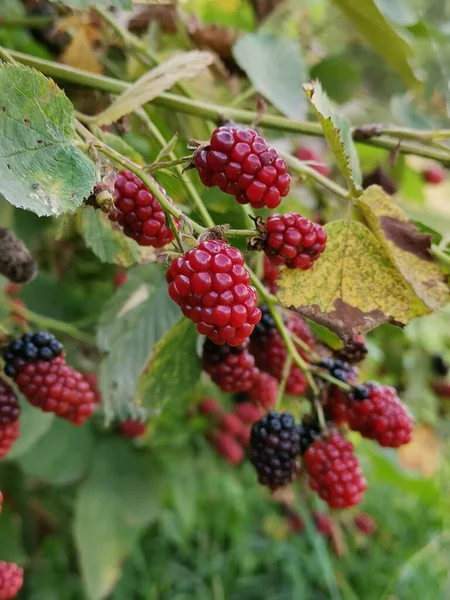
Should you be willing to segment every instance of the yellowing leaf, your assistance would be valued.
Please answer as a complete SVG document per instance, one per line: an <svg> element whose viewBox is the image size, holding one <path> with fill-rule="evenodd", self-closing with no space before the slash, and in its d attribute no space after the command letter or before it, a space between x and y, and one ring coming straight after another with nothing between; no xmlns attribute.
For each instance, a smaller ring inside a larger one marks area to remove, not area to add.
<svg viewBox="0 0 450 600"><path fill-rule="evenodd" d="M96 53L93 48L89 34L86 28L79 28L72 38L71 41L60 58L61 62L75 68L80 68L98 74L102 72L102 64L98 58Z"/></svg>
<svg viewBox="0 0 450 600"><path fill-rule="evenodd" d="M425 477L431 477L436 471L439 465L440 451L440 445L434 429L427 425L418 425L415 428L411 442L399 449L398 453L400 465L404 468L415 470Z"/></svg>
<svg viewBox="0 0 450 600"><path fill-rule="evenodd" d="M305 91L316 113L324 131L325 136L334 154L339 167L342 173L348 182L353 195L358 196L361 192L361 174L358 155L352 138L351 125L349 121L346 117L335 112L327 95L324 91L319 81L315 81L304 86Z"/></svg>
<svg viewBox="0 0 450 600"><path fill-rule="evenodd" d="M415 296L411 288L403 278L386 253L381 242L362 223L351 221L334 221L325 226L328 236L327 249L314 266L313 270L305 272L297 269L283 269L279 282L278 298L283 305L328 328L344 339L349 338L358 333L368 331L385 322L404 325L414 316L427 312L426 308Z"/></svg>
<svg viewBox="0 0 450 600"><path fill-rule="evenodd" d="M370 186L356 202L370 228L378 240L382 243L391 259L406 281L410 284L418 298L432 311L440 310L450 299L450 295L442 272L429 252L431 244L431 235L420 233L415 226L386 193L379 186Z"/></svg>
<svg viewBox="0 0 450 600"><path fill-rule="evenodd" d="M205 51L192 51L177 55L162 63L141 77L113 102L108 108L96 117L97 125L109 125L124 116L136 110L181 80L192 78L202 71L213 62L213 55Z"/></svg>

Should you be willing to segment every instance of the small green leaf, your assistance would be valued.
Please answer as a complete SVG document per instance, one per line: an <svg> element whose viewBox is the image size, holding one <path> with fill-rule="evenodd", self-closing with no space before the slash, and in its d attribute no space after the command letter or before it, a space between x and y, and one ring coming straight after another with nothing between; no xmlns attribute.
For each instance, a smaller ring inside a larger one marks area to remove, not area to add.
<svg viewBox="0 0 450 600"><path fill-rule="evenodd" d="M127 441L116 439L103 442L96 450L92 469L85 483L81 486L75 510L74 534L87 598L91 600L100 600L110 594L120 575L122 563L135 544L141 531L157 518L159 507L159 493L161 480L155 469L155 460L146 453L136 452Z"/></svg>
<svg viewBox="0 0 450 600"><path fill-rule="evenodd" d="M391 322L398 325L405 324L414 316L427 313L427 308L416 296L386 252L381 241L374 236L369 229L359 222L333 221L325 226L328 238L326 251L314 265L313 270L306 272L296 269L286 269L281 273L277 297L283 305L328 328L344 339L372 329L385 322Z"/></svg>
<svg viewBox="0 0 450 600"><path fill-rule="evenodd" d="M406 40L388 21L382 13L376 3L387 5L387 1L363 0L333 0L364 38L386 61L402 78L407 85L415 89L421 84L409 62L413 55L413 51ZM389 0L391 8L393 3Z"/></svg>
<svg viewBox="0 0 450 600"><path fill-rule="evenodd" d="M307 104L302 93L302 86L307 80L307 73L302 58L300 46L298 42L263 31L256 33L248 33L241 36L233 47L233 56L241 68L245 71L253 86L260 93L285 115L293 119L301 119L305 116Z"/></svg>
<svg viewBox="0 0 450 600"><path fill-rule="evenodd" d="M129 267L139 261L139 248L135 241L127 237L120 231L115 229L108 217L101 211L86 207L81 214L81 223L83 235L86 244L96 255L103 262L116 264L125 267Z"/></svg>
<svg viewBox="0 0 450 600"><path fill-rule="evenodd" d="M197 75L213 62L214 57L211 53L202 51L192 51L184 53L177 54L146 73L138 80L124 91L110 106L97 116L95 120L98 125L109 125L124 116L133 112L180 81L191 78Z"/></svg>
<svg viewBox="0 0 450 600"><path fill-rule="evenodd" d="M361 174L358 156L352 137L350 123L346 117L335 112L328 97L322 88L320 82L313 82L304 86L307 96L315 110L319 120L322 126L327 140L334 154L340 169L350 186L353 195L356 196L361 193Z"/></svg>
<svg viewBox="0 0 450 600"><path fill-rule="evenodd" d="M77 427L62 419L58 418L54 420L48 432L26 453L19 458L18 462L26 474L40 479L52 485L65 485L83 477L89 466L93 441L89 423L82 426Z"/></svg>
<svg viewBox="0 0 450 600"><path fill-rule="evenodd" d="M143 371L139 387L139 394L142 398L145 406L152 410L161 408L169 401L179 404L184 402L187 397L191 395L194 387L200 378L202 372L201 363L197 354L196 347L198 336L194 322L183 317L156 345L147 365ZM183 361L175 359L177 355L183 357Z"/></svg>
<svg viewBox="0 0 450 600"><path fill-rule="evenodd" d="M14 460L24 455L44 436L52 425L54 419L54 415L50 413L45 413L32 406L19 394L21 408L20 425L20 436L16 441L7 456L7 459Z"/></svg>
<svg viewBox="0 0 450 600"><path fill-rule="evenodd" d="M164 146L158 154L154 161L155 165L159 162L164 158L170 156L171 153L175 150L178 140L178 133L176 132L172 137L168 143Z"/></svg>
<svg viewBox="0 0 450 600"><path fill-rule="evenodd" d="M4 64L0 69L0 95L1 99L0 121L0 193L14 206L31 210L39 216L58 215L68 211L74 211L90 193L95 181L95 168L93 162L77 148L74 142L73 107L69 100L54 82L33 69L17 65Z"/></svg>
<svg viewBox="0 0 450 600"><path fill-rule="evenodd" d="M128 416L134 399L140 374L151 354L155 345L176 322L180 315L179 307L171 300L168 294L164 268L160 265L147 265L142 274L143 278L139 284L134 278L134 286L125 287L123 294L119 294L117 300L120 305L115 304L107 309L108 322L102 317L103 326L99 328L99 342L103 348L107 347L111 351L101 364L100 375L100 386L104 400L105 413L110 419L115 415ZM113 310L119 310L113 318Z"/></svg>

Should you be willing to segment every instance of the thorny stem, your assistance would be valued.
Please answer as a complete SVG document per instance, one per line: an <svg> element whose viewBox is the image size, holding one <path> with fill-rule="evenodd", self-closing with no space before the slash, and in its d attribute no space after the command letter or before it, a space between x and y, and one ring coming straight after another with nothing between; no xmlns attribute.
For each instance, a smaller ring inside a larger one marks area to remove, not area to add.
<svg viewBox="0 0 450 600"><path fill-rule="evenodd" d="M169 214L178 219L183 218L188 221L194 230L199 233L203 232L204 228L193 220L189 219L166 198L153 178L144 171L140 166L102 142L80 123L77 121L76 126L78 132L86 141L91 143L96 148L111 159L132 172L139 177L150 190L157 199L166 214Z"/></svg>
<svg viewBox="0 0 450 600"><path fill-rule="evenodd" d="M36 68L44 74L61 80L110 93L120 94L132 84L117 79L92 73L15 51L9 49L9 54L19 62ZM182 97L175 94L164 93L150 101L154 105L199 117L216 121L221 116L226 115L234 120L244 124L251 124L255 117L255 112L246 110L215 105L205 102ZM323 137L324 133L319 123L293 120L281 116L266 113L260 119L259 126L286 132L304 134ZM429 131L414 132L410 129L410 137L419 143L401 142L399 149L400 153L417 155L436 160L446 165L450 165L450 151L421 145ZM397 148L399 138L394 136L390 137L389 127L378 130L384 135L361 140L357 143L384 148L390 150ZM449 130L436 130L434 133L437 138L444 132Z"/></svg>

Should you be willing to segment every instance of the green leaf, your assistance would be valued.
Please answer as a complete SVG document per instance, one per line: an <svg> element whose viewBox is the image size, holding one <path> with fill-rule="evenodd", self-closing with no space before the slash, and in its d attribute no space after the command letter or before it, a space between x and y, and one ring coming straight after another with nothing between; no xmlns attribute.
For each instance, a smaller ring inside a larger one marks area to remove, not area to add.
<svg viewBox="0 0 450 600"><path fill-rule="evenodd" d="M313 82L304 86L307 96L315 110L324 131L325 136L334 154L340 169L349 184L352 194L356 197L361 191L361 174L357 152L352 138L351 127L350 123L346 117L335 112L326 94L323 90L320 82Z"/></svg>
<svg viewBox="0 0 450 600"><path fill-rule="evenodd" d="M383 323L405 324L414 316L428 312L426 307L418 299L387 254L381 242L363 224L353 221L333 221L325 226L328 238L326 251L315 264L313 270L306 272L296 269L286 269L281 273L277 297L283 305L326 327L345 339L374 328Z"/></svg>
<svg viewBox="0 0 450 600"><path fill-rule="evenodd" d="M145 406L152 410L162 408L167 402L172 401L181 404L191 395L193 389L200 378L202 372L201 363L196 350L198 336L194 322L183 317L156 345L147 365L143 372L139 387L139 394L142 398ZM176 359L178 355L182 360Z"/></svg>
<svg viewBox="0 0 450 600"><path fill-rule="evenodd" d="M92 161L78 149L74 142L73 107L69 100L54 82L31 68L16 65L4 64L0 70L0 94L1 100L0 121L0 192L12 205L30 210L40 216L58 215L68 211L74 211L90 193L95 181L95 167Z"/></svg>
<svg viewBox="0 0 450 600"><path fill-rule="evenodd" d="M19 515L14 514L8 506L8 505L3 502L1 514L0 541L0 552L1 560L11 562L22 563L25 557L25 553L22 542L22 537L23 537L20 519Z"/></svg>
<svg viewBox="0 0 450 600"><path fill-rule="evenodd" d="M50 1L56 4L63 4L66 6L76 9L80 9L92 7L98 7L113 8L129 10L133 9L133 0L52 0Z"/></svg>
<svg viewBox="0 0 450 600"><path fill-rule="evenodd" d="M409 87L416 88L420 85L420 81L415 74L409 62L413 55L413 51L405 39L385 18L374 0L337 0L333 0L364 38L373 48L402 78ZM387 2L382 2L385 7ZM388 2L392 7L392 1Z"/></svg>
<svg viewBox="0 0 450 600"><path fill-rule="evenodd" d="M288 117L294 119L301 119L305 116L307 104L302 93L302 85L307 79L306 67L303 62L299 42L261 31L257 33L248 33L241 36L233 47L233 55L237 63L246 73L254 88L259 92L279 110Z"/></svg>
<svg viewBox="0 0 450 600"><path fill-rule="evenodd" d="M54 419L54 415L50 413L46 413L32 406L19 394L21 408L20 427L20 437L16 441L7 456L7 459L14 460L26 454L47 432L52 425Z"/></svg>
<svg viewBox="0 0 450 600"><path fill-rule="evenodd" d="M99 340L101 347L108 348L110 352L101 365L100 378L100 386L105 403L106 416L110 418L118 414L128 416L135 395L140 374L152 352L155 345L178 320L180 315L179 307L171 300L168 294L164 268L160 265L149 265L142 271L142 278L137 287L138 275L134 281L134 286L128 286L114 300L114 306L107 307L107 318L101 320L105 325L99 328ZM114 310L118 311L113 317Z"/></svg>
<svg viewBox="0 0 450 600"><path fill-rule="evenodd" d="M195 77L214 61L214 56L210 52L198 51L177 54L146 73L128 88L105 110L96 116L95 120L98 125L109 125L122 117L135 111L180 81Z"/></svg>
<svg viewBox="0 0 450 600"><path fill-rule="evenodd" d="M157 518L159 510L159 501L160 479L155 470L155 460L146 453L137 453L127 441L117 439L105 441L96 450L92 468L87 480L81 487L76 505L75 514L74 534L86 593L89 600L100 600L111 592L119 577L124 560L135 544L141 531Z"/></svg>
<svg viewBox="0 0 450 600"><path fill-rule="evenodd" d="M93 444L93 440L89 424L77 427L62 419L58 418L53 423L48 432L26 453L19 458L18 462L26 474L36 477L52 485L64 485L82 478L88 469Z"/></svg>
<svg viewBox="0 0 450 600"><path fill-rule="evenodd" d="M357 92L361 84L361 69L349 59L346 53L327 56L318 63L311 69L310 74L311 79L320 81L325 91L331 99L339 103L345 102L351 99Z"/></svg>
<svg viewBox="0 0 450 600"><path fill-rule="evenodd" d="M120 231L114 227L108 217L101 211L86 207L81 214L81 225L84 239L87 247L91 249L102 262L117 264L127 268L139 261L139 248L135 241L127 237Z"/></svg>
<svg viewBox="0 0 450 600"><path fill-rule="evenodd" d="M429 251L431 244L431 237L427 234L419 233L414 225L403 212L379 186L370 186L356 202L371 230L384 247L386 254L412 288L415 294L426 306L431 311L437 311L450 301L450 294L443 275L439 267L434 261Z"/></svg>

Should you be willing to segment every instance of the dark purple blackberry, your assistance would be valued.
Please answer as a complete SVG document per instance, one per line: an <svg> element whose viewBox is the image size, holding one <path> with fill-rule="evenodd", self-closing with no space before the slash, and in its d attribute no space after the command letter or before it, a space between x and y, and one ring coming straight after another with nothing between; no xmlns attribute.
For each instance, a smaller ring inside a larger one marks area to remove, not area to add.
<svg viewBox="0 0 450 600"><path fill-rule="evenodd" d="M327 358L322 360L319 364L319 366L323 367L329 371L330 375L343 382L351 384L355 382L358 371L357 368L346 362L344 360Z"/></svg>
<svg viewBox="0 0 450 600"><path fill-rule="evenodd" d="M25 365L39 361L50 361L63 353L63 345L49 332L42 331L34 334L24 334L21 338L15 339L3 350L3 356L5 363L5 372L9 377L14 378Z"/></svg>
<svg viewBox="0 0 450 600"><path fill-rule="evenodd" d="M259 483L265 485L274 490L287 484L294 478L297 471L297 463L296 458L300 451L299 434L293 416L289 413L279 413L275 411L271 411L253 425L250 439L251 461L257 471Z"/></svg>
<svg viewBox="0 0 450 600"><path fill-rule="evenodd" d="M442 356L438 355L433 355L431 358L432 369L435 374L439 376L444 377L447 375L448 371L448 366L445 362Z"/></svg>
<svg viewBox="0 0 450 600"><path fill-rule="evenodd" d="M0 378L0 427L7 426L17 421L20 415L20 406L16 395L14 391L8 383L4 379Z"/></svg>
<svg viewBox="0 0 450 600"><path fill-rule="evenodd" d="M320 425L316 419L311 416L306 416L297 427L298 435L299 435L300 453L303 455L306 451L317 438L320 437L321 431Z"/></svg>

